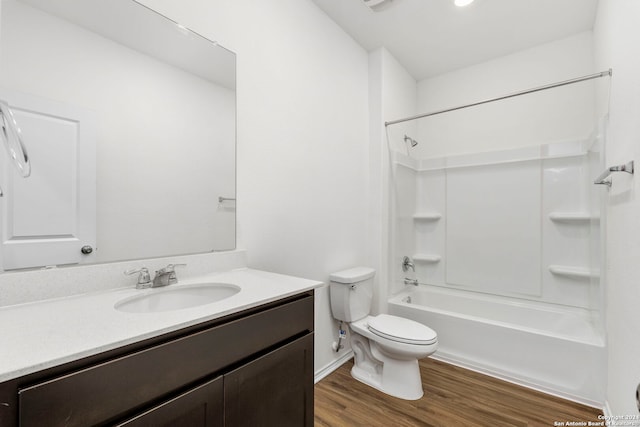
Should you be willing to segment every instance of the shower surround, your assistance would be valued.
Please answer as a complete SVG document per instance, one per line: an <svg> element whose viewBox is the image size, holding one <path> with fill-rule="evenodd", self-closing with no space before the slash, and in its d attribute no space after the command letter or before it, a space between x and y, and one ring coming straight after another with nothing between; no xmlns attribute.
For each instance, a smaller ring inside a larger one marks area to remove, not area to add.
<svg viewBox="0 0 640 427"><path fill-rule="evenodd" d="M434 328L442 338L437 357L591 405L600 405L604 400L602 384L605 368L601 274L600 188L591 183L601 169L602 131L602 126L591 138L513 149L418 160L402 153L392 152L392 279L389 304L390 313L414 319ZM415 263L415 274L401 271L402 257L409 255ZM404 277L417 278L420 286L404 288Z"/></svg>

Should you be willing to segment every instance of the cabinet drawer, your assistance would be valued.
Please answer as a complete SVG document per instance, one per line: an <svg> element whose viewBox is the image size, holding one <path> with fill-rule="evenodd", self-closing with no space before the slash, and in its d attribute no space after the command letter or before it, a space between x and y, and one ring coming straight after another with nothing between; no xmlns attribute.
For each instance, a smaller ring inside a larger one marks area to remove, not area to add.
<svg viewBox="0 0 640 427"><path fill-rule="evenodd" d="M19 390L19 412L20 426L26 427L46 425L83 426L100 424L121 417L150 403L229 366L262 350L302 333L313 330L313 297L309 296L217 326L137 352Z"/></svg>

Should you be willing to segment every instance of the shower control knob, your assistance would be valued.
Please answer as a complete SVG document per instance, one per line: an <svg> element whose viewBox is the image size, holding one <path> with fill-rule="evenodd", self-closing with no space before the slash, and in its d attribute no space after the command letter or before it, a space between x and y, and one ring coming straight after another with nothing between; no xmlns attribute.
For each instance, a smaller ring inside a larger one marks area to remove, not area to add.
<svg viewBox="0 0 640 427"><path fill-rule="evenodd" d="M93 248L91 246L87 245L86 245L81 248L81 253L87 255L92 253L93 252Z"/></svg>

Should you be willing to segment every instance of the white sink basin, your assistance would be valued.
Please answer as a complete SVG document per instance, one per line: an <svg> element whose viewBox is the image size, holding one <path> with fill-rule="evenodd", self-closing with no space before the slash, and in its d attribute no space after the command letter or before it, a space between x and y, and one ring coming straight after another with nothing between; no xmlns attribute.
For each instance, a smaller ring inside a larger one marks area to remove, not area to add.
<svg viewBox="0 0 640 427"><path fill-rule="evenodd" d="M200 284L175 286L170 284L168 287L148 290L144 294L126 298L117 302L114 306L116 310L133 313L150 313L177 310L195 307L223 300L236 294L242 289L238 286L224 283L202 283Z"/></svg>

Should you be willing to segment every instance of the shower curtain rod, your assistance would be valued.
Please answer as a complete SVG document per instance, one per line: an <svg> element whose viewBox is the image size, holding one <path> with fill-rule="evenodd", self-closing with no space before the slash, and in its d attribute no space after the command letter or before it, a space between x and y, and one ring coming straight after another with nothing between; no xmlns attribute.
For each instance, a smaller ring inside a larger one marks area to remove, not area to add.
<svg viewBox="0 0 640 427"><path fill-rule="evenodd" d="M612 69L601 72L571 79L538 87L517 92L468 104L413 116L409 117L385 122L385 127L395 124L431 116L480 105L510 98L531 93L562 86L611 75L612 75Z"/></svg>

